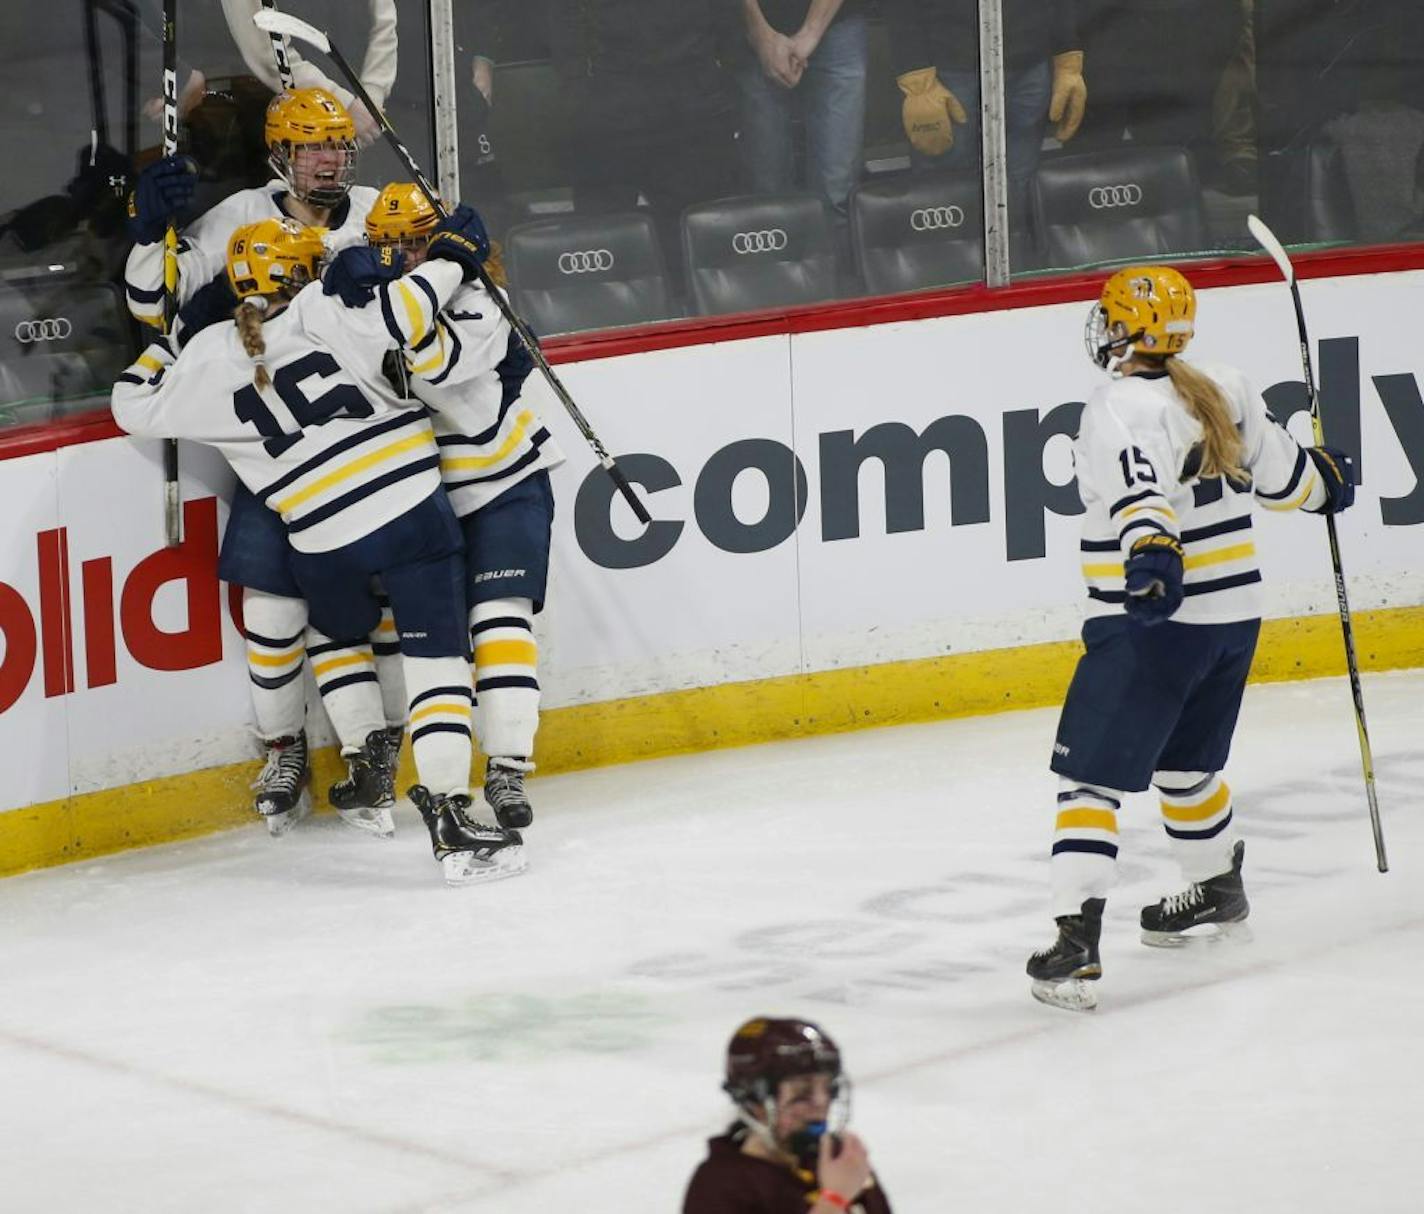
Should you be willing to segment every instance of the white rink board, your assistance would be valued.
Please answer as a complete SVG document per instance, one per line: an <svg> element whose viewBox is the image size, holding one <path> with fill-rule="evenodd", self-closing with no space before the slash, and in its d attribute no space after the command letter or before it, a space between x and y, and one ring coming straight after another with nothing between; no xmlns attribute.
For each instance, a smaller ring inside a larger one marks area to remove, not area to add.
<svg viewBox="0 0 1424 1214"><path fill-rule="evenodd" d="M549 608L539 623L546 708L745 680L1071 638L1078 632L1081 596L1075 516L1043 509L1037 495L1050 481L1073 501L1066 437L1034 439L1039 420L1086 398L1100 378L1081 350L1085 302L696 346L561 366L559 374L629 474L656 484L644 496L658 524L646 535L611 489L579 435L536 375L526 388L570 458L554 475L558 503ZM0 493L22 506L0 546L0 619L69 621L75 689L46 696L42 657L0 719L0 752L28 756L0 793L0 810L232 761L249 754L247 690L239 634L209 588L194 587L205 645L177 643L190 669L156 670L133 653L119 607L124 585L161 552L158 446L115 439L0 463ZM1424 271L1312 281L1302 285L1327 404L1358 429L1365 476L1357 504L1339 526L1355 609L1424 604L1424 494L1406 449L1424 467L1424 356L1414 331ZM1243 367L1276 403L1301 379L1292 313L1280 284L1202 291L1198 351ZM1307 515L1263 519L1260 540L1270 616L1330 613L1335 607L1322 524ZM214 453L183 445L183 495L221 523L229 476ZM107 611L86 580L109 557L114 591L113 681L92 685L89 652L106 648L89 630ZM70 598L42 612L37 553L40 535L64 528ZM173 580L138 598L157 628L188 629L186 583ZM878 457L857 462L853 447L877 426L902 455L888 475ZM21 676L6 626L0 681ZM922 461L913 449L925 433L951 435ZM1309 441L1303 413L1291 428Z"/></svg>

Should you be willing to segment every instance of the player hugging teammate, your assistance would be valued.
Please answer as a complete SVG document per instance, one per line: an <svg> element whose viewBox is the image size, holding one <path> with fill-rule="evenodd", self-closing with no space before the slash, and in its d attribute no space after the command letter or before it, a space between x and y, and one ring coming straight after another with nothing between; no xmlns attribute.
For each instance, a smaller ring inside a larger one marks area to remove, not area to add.
<svg viewBox="0 0 1424 1214"><path fill-rule="evenodd" d="M258 728L269 753L256 804L274 834L285 832L308 808L303 657L309 660L348 764L348 777L330 790L342 818L373 833L391 834L396 755L407 718L421 784L412 790L449 881L459 883L523 870L521 828L533 818L522 779L531 766L538 707L532 617L543 605L553 501L546 470L562 459L543 425L518 399L530 358L475 282L490 249L482 223L467 207L445 223L407 197L414 187L387 189L383 224L368 220L377 192L353 185L356 131L340 102L319 88L279 95L268 110L267 135L277 181L222 201L184 232L179 252L181 313L171 341L156 342L115 387L114 413L132 434L197 438L223 450L240 479L219 563L221 578L243 586L250 679ZM126 273L130 306L150 323L162 292L161 230L193 190L191 166L175 156L151 166L139 183L131 209L137 239ZM479 726L490 759L485 789L502 827L482 827L468 817L472 701L466 623L481 663ZM329 249L342 246L321 287L309 290ZM462 548L466 537L480 562L466 576ZM422 403L438 408L439 443Z"/></svg>

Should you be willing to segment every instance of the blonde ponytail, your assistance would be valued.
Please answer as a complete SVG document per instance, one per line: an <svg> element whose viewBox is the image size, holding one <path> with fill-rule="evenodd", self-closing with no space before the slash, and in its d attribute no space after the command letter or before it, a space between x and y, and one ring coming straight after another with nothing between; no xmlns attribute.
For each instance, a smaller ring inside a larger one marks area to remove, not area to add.
<svg viewBox="0 0 1424 1214"><path fill-rule="evenodd" d="M1219 386L1204 374L1174 355L1163 360L1172 384L1188 413L1200 423L1203 431L1199 477L1205 479L1222 476L1239 481L1248 479L1241 465L1244 454L1244 445L1241 436L1232 420L1228 404Z"/></svg>
<svg viewBox="0 0 1424 1214"><path fill-rule="evenodd" d="M255 386L260 390L270 386L271 380L263 359L265 355L265 341L263 331L263 309L257 306L252 299L247 299L238 306L234 314L234 319L244 351L256 364L254 379Z"/></svg>

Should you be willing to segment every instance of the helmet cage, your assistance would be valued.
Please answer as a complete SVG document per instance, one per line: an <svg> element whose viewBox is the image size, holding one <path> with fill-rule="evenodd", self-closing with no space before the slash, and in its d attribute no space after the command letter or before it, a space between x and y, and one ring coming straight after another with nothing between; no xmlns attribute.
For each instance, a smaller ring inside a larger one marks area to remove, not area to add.
<svg viewBox="0 0 1424 1214"><path fill-rule="evenodd" d="M312 207L330 210L338 206L346 199L355 180L357 146L354 140L339 139L316 142L295 142L285 140L272 144L269 150L269 164L275 175L285 183L291 196ZM314 171L307 174L307 183L302 185L296 158L303 150L336 152L339 156L333 179L323 181Z"/></svg>
<svg viewBox="0 0 1424 1214"><path fill-rule="evenodd" d="M1099 303L1094 303L1090 308L1084 328L1084 344L1090 358L1100 368L1109 369L1132 356L1135 343L1143 339L1144 330L1140 329L1129 333L1125 324L1117 322L1119 332L1115 335L1109 322L1107 310Z"/></svg>

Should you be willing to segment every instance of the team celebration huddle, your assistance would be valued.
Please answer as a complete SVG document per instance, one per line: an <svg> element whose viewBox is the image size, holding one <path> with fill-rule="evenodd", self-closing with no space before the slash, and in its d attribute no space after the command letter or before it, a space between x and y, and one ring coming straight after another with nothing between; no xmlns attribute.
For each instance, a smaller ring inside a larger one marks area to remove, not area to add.
<svg viewBox="0 0 1424 1214"><path fill-rule="evenodd" d="M224 454L238 481L221 550L219 576L241 589L254 719L267 756L253 804L272 835L282 835L311 810L304 669L309 665L348 769L327 794L344 823L377 837L392 835L397 761L407 730L419 783L410 789L448 883L461 884L519 874L527 865L521 832L533 818L523 778L531 770L539 700L533 621L544 601L553 505L548 470L563 459L548 431L519 397L534 361L487 292L504 274L479 215L465 206L444 216L419 182L395 182L379 190L355 184L358 133L348 108L322 87L285 90L269 104L265 131L274 181L230 196L188 226L174 246L164 236L194 193L195 166L173 153L146 168L130 199L130 227L136 239L125 272L129 308L143 321L168 332L154 341L114 385L113 415L129 434L204 442ZM475 739L487 756L484 820L473 809L471 771ZM166 296L181 305L168 325L161 311Z"/></svg>

